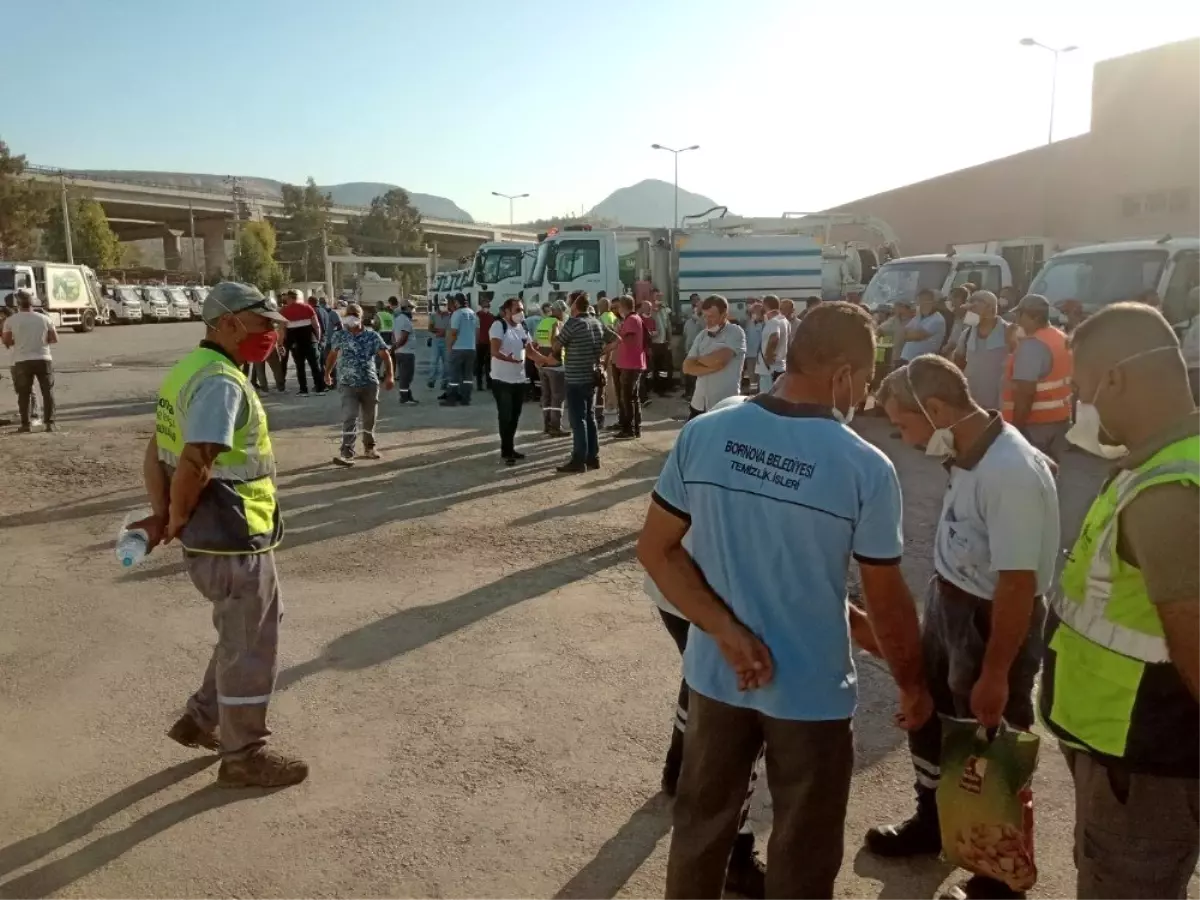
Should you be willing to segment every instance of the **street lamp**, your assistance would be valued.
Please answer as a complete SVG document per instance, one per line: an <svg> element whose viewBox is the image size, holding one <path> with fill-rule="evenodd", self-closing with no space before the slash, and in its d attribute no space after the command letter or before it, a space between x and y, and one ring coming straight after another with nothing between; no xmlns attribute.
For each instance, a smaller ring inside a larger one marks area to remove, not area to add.
<svg viewBox="0 0 1200 900"><path fill-rule="evenodd" d="M1052 143L1055 107L1057 74L1059 55L1079 49L1075 44L1059 48L1052 47L1042 43L1031 37L1026 37L1019 41L1020 45L1028 47L1038 47L1053 53L1052 81L1050 103L1050 116L1048 137L1047 144Z"/></svg>
<svg viewBox="0 0 1200 900"><path fill-rule="evenodd" d="M515 195L510 195L499 192L491 191L492 195L507 199L509 202L510 218L510 229L512 229L514 221L513 214L513 203L515 199L527 198L531 195L528 193L523 193Z"/></svg>
<svg viewBox="0 0 1200 900"><path fill-rule="evenodd" d="M699 145L694 145L679 149L675 149L656 143L651 145L653 149L668 151L672 153L674 157L674 228L679 228L678 201L678 159L680 154L687 151L699 149Z"/></svg>

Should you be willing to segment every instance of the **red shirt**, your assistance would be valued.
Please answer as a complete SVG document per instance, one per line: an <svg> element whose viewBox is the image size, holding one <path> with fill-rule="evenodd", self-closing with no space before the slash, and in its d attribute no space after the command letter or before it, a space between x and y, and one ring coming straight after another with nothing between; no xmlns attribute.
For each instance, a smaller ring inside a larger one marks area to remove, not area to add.
<svg viewBox="0 0 1200 900"><path fill-rule="evenodd" d="M476 334L477 340L477 346L486 346L489 342L489 334L492 324L496 321L496 317L488 311L484 310L480 310L477 315L478 321L478 326Z"/></svg>
<svg viewBox="0 0 1200 900"><path fill-rule="evenodd" d="M622 320L619 327L620 343L614 354L614 364L618 369L638 371L646 369L645 334L644 318L636 314L631 314Z"/></svg>
<svg viewBox="0 0 1200 900"><path fill-rule="evenodd" d="M303 328L311 327L313 341L321 341L321 330L320 321L315 309L303 301L294 301L282 306L281 313L288 321L287 329L290 337L297 337Z"/></svg>

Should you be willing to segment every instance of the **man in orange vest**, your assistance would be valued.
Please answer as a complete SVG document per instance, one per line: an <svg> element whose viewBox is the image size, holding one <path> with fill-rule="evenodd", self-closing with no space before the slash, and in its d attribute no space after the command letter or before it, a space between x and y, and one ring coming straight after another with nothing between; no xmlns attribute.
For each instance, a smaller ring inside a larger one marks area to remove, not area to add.
<svg viewBox="0 0 1200 900"><path fill-rule="evenodd" d="M1002 417L1021 431L1034 446L1056 461L1070 422L1072 386L1071 381L1072 362L1065 334L1049 323L1050 307L1046 297L1032 294L1024 297L1015 310L1017 344L1008 359L1002 395Z"/></svg>

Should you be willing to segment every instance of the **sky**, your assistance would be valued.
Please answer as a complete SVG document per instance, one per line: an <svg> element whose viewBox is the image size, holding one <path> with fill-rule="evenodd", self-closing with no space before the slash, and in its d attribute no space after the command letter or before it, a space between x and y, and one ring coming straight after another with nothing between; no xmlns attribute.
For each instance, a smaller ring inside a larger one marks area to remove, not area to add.
<svg viewBox="0 0 1200 900"><path fill-rule="evenodd" d="M1135 7L1055 0L1007 0L1002 5L936 1L816 3L803 0L613 0L598 3L473 0L207 0L203 3L164 3L159 0L42 0L5 6L6 60L0 72L0 139L36 165L235 174L296 182L378 181L450 198L480 221L507 222L509 204L490 192L530 193L516 204L517 221L586 211L616 189L649 178L673 179L671 155L649 145L701 146L680 156L679 184L748 216L813 211L1037 146L1048 138L1053 54L1017 43L1027 35L1052 46L1079 45L1059 58L1054 138L1083 134L1089 127L1091 68L1096 61L1200 34L1200 15L1185 1L1143 0Z"/></svg>

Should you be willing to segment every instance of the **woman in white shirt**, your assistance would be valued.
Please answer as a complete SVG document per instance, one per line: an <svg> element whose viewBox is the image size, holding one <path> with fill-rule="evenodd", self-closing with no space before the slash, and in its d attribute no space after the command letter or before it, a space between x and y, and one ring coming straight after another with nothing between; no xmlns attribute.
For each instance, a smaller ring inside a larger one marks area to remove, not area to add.
<svg viewBox="0 0 1200 900"><path fill-rule="evenodd" d="M526 377L525 370L526 356L541 364L554 364L553 360L537 351L524 325L524 316L521 301L514 297L504 301L500 314L489 330L491 383L497 406L501 452L505 464L511 466L525 455L515 450L514 442L525 394Z"/></svg>

